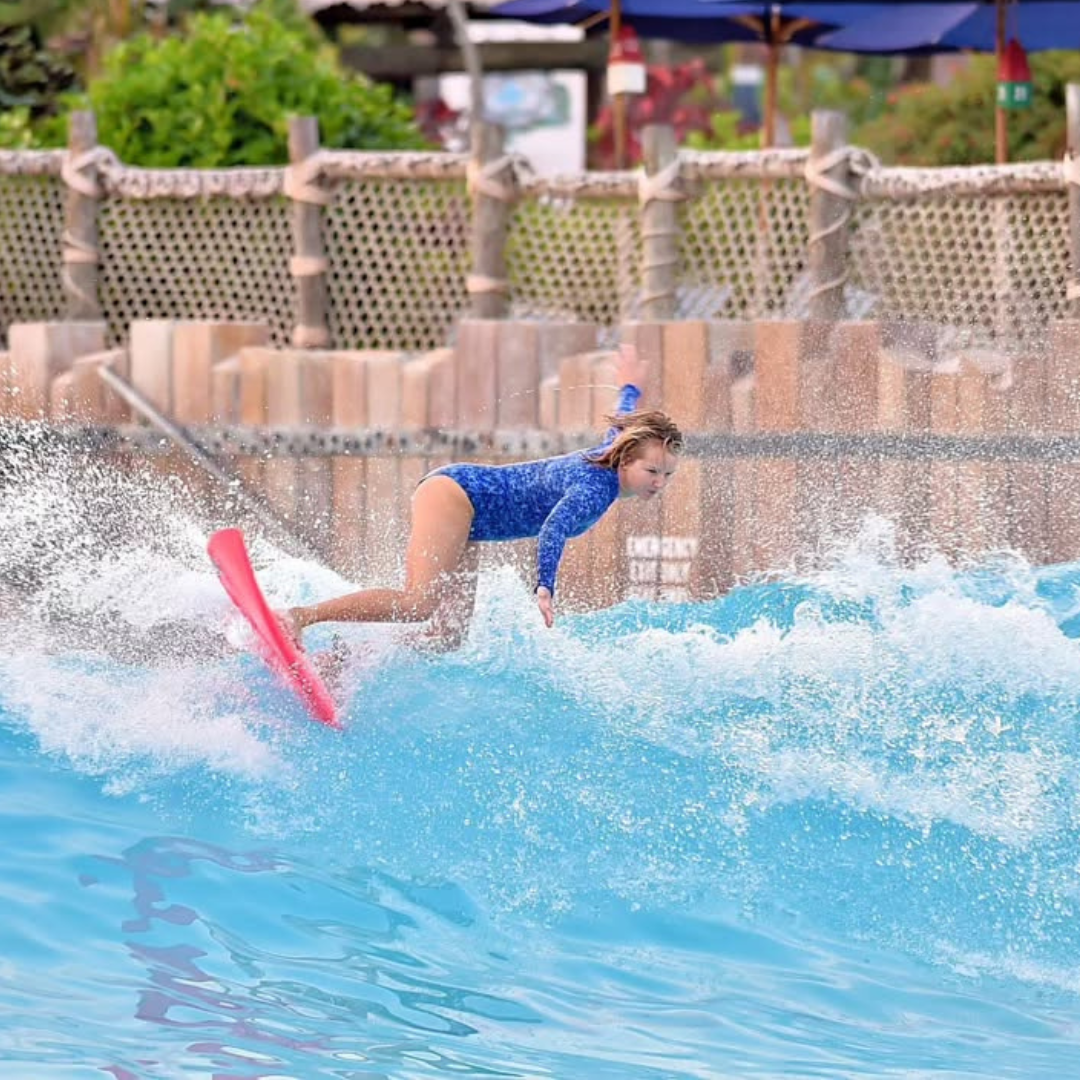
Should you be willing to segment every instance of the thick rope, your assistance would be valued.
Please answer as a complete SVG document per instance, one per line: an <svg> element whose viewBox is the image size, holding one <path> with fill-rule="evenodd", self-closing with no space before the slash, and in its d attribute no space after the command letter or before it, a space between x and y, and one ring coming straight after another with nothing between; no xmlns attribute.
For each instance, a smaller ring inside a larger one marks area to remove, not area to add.
<svg viewBox="0 0 1080 1080"><path fill-rule="evenodd" d="M1067 187L1073 187L1080 188L1080 151L1068 151L1065 156L1062 163L1062 174ZM1065 296L1068 303L1080 302L1080 267L1075 267L1066 282Z"/></svg>
<svg viewBox="0 0 1080 1080"><path fill-rule="evenodd" d="M66 235L61 272L61 284L67 296L77 300L84 311L99 311L99 303L96 292L88 292L76 280L72 271L74 266L98 264L99 260L98 252L89 245L78 242Z"/></svg>
<svg viewBox="0 0 1080 1080"><path fill-rule="evenodd" d="M686 200L687 196L680 186L680 174L681 162L677 158L652 175L642 171L638 177L638 202L643 209L653 202L677 203ZM642 228L641 235L643 242L643 277L648 279L654 271L662 270L679 265L680 260L676 245L668 257L659 256L652 241L678 237L679 231L676 222L669 225L652 225ZM674 297L674 285L666 288L642 291L640 303L646 307L655 301Z"/></svg>
<svg viewBox="0 0 1080 1080"><path fill-rule="evenodd" d="M510 290L510 282L505 279L500 279L477 273L469 273L466 279L466 289L469 295L476 295L494 293L508 294Z"/></svg>
<svg viewBox="0 0 1080 1080"><path fill-rule="evenodd" d="M504 155L490 161L481 163L470 158L466 170L466 178L468 193L473 197L482 195L510 205L518 199L515 168L516 160L512 155ZM504 174L512 178L510 183L503 182L502 178Z"/></svg>
<svg viewBox="0 0 1080 1080"><path fill-rule="evenodd" d="M64 156L60 175L68 187L88 199L97 200L101 198L103 193L97 178L98 166L102 156L100 148L94 148L74 156L69 153Z"/></svg>
<svg viewBox="0 0 1080 1080"><path fill-rule="evenodd" d="M57 176L62 174L66 150L0 150L0 176Z"/></svg>
<svg viewBox="0 0 1080 1080"><path fill-rule="evenodd" d="M324 206L330 204L333 199L332 193L320 184L323 163L318 152L301 161L285 168L283 178L283 192L291 200L311 205Z"/></svg>
<svg viewBox="0 0 1080 1080"><path fill-rule="evenodd" d="M1080 151L1072 151L1067 152L1062 162L1062 175L1067 185L1080 187Z"/></svg>
<svg viewBox="0 0 1080 1080"><path fill-rule="evenodd" d="M654 201L676 202L686 200L687 194L679 188L680 162L677 158L651 176L643 171L639 174L638 185L638 203L643 207Z"/></svg>
<svg viewBox="0 0 1080 1080"><path fill-rule="evenodd" d="M830 225L812 232L807 245L812 247L836 233L848 229L852 215L852 205L859 200L863 178L881 165L870 152L848 146L837 148L821 158L810 157L805 164L805 179L810 186L842 200L841 211ZM811 286L808 296L809 300L843 287L849 279L849 272L846 266L842 273L832 280ZM832 171L845 166L842 177L831 175ZM848 183L847 176L856 177L855 184Z"/></svg>
<svg viewBox="0 0 1080 1080"><path fill-rule="evenodd" d="M74 266L94 266L100 262L100 252L91 241L78 235L66 228L62 237L62 253L61 284L67 296L77 302L77 306L88 312L99 312L99 302L95 289L91 291L86 289L75 279ZM101 148L93 148L75 156L69 153L65 154L61 169L61 178L68 188L84 198L97 201L101 199L103 192L98 180L99 163L113 155Z"/></svg>
<svg viewBox="0 0 1080 1080"><path fill-rule="evenodd" d="M65 230L63 234L63 248L62 259L65 264L96 264L100 262L100 252L94 245L76 236L69 230Z"/></svg>

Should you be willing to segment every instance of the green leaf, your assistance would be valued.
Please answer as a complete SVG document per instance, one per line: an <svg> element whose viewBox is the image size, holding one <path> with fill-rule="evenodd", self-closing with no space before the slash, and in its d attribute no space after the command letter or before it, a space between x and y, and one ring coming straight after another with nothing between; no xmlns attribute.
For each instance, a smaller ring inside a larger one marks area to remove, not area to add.
<svg viewBox="0 0 1080 1080"><path fill-rule="evenodd" d="M102 75L90 86L89 99L97 115L100 141L130 164L177 167L281 164L286 162L289 115L314 115L319 121L322 145L332 148L419 148L426 145L416 126L411 107L394 98L389 89L345 71L308 22L282 17L276 0L263 0L241 21L224 12L192 15L183 33L158 40L146 34L129 39L107 55Z"/></svg>

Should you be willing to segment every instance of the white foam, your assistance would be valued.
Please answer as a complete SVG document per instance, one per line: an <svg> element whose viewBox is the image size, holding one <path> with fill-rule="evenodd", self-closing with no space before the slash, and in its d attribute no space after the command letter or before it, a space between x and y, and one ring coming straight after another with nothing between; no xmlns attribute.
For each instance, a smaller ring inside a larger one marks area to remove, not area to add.
<svg viewBox="0 0 1080 1080"><path fill-rule="evenodd" d="M826 797L923 826L946 820L1014 845L1073 823L1077 810L1050 796L1070 768L1071 756L1062 744L1080 696L1080 649L1061 632L1050 606L1036 595L1036 575L1024 561L1008 554L958 573L936 556L911 569L900 567L889 523L873 520L825 569L810 578L781 583L808 594L787 626L759 617L747 626L711 625L727 609L703 604L698 624L679 632L653 626L618 636L603 632L589 639L564 616L548 631L524 582L508 567L481 575L475 623L466 648L439 661L447 677L459 666L474 674L514 671L531 700L547 692L578 701L583 716L624 740L648 740L676 754L719 758L744 772L755 801ZM200 763L214 770L269 776L283 767L265 717L245 698L238 661L139 668L79 656L77 647L49 648L49 616L58 611L105 618L136 632L180 622L228 633L235 646L247 647L205 554L206 530L176 501L173 489L153 490L123 477L58 469L33 472L0 496L0 572L45 553L35 604L7 627L8 653L0 661L0 697L29 725L45 747L97 772L122 771L138 759L165 770ZM335 573L255 541L252 554L272 605L286 606L338 595L352 587ZM390 628L333 628L358 648L345 687L353 690L400 645L401 633ZM1043 697L1058 705L1061 717L1032 719L1016 706L1024 696ZM130 532L121 526L103 540L95 517L132 508ZM860 614L840 621L832 608L860 604ZM319 649L329 630L317 629L308 643Z"/></svg>
<svg viewBox="0 0 1080 1080"><path fill-rule="evenodd" d="M169 772L199 765L227 774L268 779L282 769L282 763L272 748L258 737L255 713L221 712L222 672L202 667L124 670L113 666L88 667L73 658L23 651L0 658L0 691L7 716L22 719L46 753L58 754L89 773L109 777L113 790L134 790L142 774Z"/></svg>
<svg viewBox="0 0 1080 1080"><path fill-rule="evenodd" d="M472 663L516 664L581 702L583 715L601 716L628 739L647 739L683 755L712 754L747 773L758 804L826 797L924 829L946 821L1014 847L1080 823L1076 808L1055 794L1072 772L1071 731L1080 694L1080 649L1062 631L1035 591L1032 569L1011 555L957 573L936 556L908 571L893 564L879 534L873 536L876 551L850 549L837 564L804 584L814 595L798 607L790 626L777 626L763 618L730 633L704 624L677 632L652 627L617 639L582 640L571 633L539 627L526 592L505 580L469 658ZM870 602L870 619L845 622L827 614L830 601ZM1054 701L1061 717L1031 716L1025 697ZM514 647L499 653L499 636L513 637ZM750 704L752 719L739 719L739 702ZM992 594L990 603L976 597L980 588Z"/></svg>

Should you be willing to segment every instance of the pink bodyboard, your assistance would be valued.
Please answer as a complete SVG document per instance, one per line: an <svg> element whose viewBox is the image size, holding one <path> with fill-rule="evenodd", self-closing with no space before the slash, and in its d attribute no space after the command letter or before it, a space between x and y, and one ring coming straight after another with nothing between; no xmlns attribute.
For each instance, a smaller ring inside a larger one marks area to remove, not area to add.
<svg viewBox="0 0 1080 1080"><path fill-rule="evenodd" d="M217 569L223 587L236 607L249 623L257 638L260 655L273 672L297 694L313 718L331 727L340 728L336 707L329 693L304 651L293 642L271 610L257 582L241 531L230 527L214 533L208 543L208 554Z"/></svg>

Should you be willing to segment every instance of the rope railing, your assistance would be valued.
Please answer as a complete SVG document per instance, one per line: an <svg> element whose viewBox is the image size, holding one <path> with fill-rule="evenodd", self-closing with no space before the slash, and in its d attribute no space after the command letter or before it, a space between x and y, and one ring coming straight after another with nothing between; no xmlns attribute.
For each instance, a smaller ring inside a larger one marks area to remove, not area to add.
<svg viewBox="0 0 1080 1080"><path fill-rule="evenodd" d="M54 315L56 278L61 278L68 312L100 310L120 342L134 318L264 318L273 325L274 341L414 349L444 345L460 314L584 319L607 325L671 305L674 318L702 317L769 318L803 310L872 312L880 317L990 326L1065 317L1069 296L1080 295L1070 272L1070 232L1080 233L1068 210L1068 193L1080 187L1080 158L1010 165L936 169L884 166L862 148L841 144L816 155L806 148L712 152L681 149L660 168L541 177L516 153L501 151L486 160L437 151L374 152L318 148L282 167L156 170L123 164L107 147L0 152L0 210L8 221L5 238L13 265L26 265L43 250L60 252L57 267L23 275L34 295L20 296L21 278L0 303L0 325ZM297 207L309 207L309 234L321 224L327 245L301 245L288 224ZM81 200L82 231L56 220L56 199ZM984 237L990 218L1007 239ZM309 310L289 311L299 293ZM978 259L992 245L995 258Z"/></svg>
<svg viewBox="0 0 1080 1080"><path fill-rule="evenodd" d="M862 176L859 190L861 198L867 200L908 201L949 198L960 199L995 198L1014 195L1063 192L1067 186L1067 168L1060 162L1048 161L1004 165L939 168L889 167L875 166Z"/></svg>
<svg viewBox="0 0 1080 1080"><path fill-rule="evenodd" d="M301 174L294 171L292 191L286 191L290 166L236 167L213 169L162 169L125 165L108 148L100 147L74 161L65 150L0 150L0 176L61 176L70 186L82 188L90 171L98 173L105 195L131 198L268 197L295 192L322 179L334 181L379 180L461 180L469 178L469 156L443 152L372 152L321 150L310 158ZM858 198L899 200L945 197L966 198L1063 191L1080 176L1078 159L997 165L933 168L883 166L866 150L852 146L841 150L859 176ZM678 175L688 181L803 179L816 184L824 169L812 163L807 149L736 152L679 150ZM638 198L640 170L545 176L535 175L522 156L509 154L481 170L486 178L505 169L513 173L521 196L535 198Z"/></svg>
<svg viewBox="0 0 1080 1080"><path fill-rule="evenodd" d="M0 150L0 176L61 176L67 154L66 150Z"/></svg>

